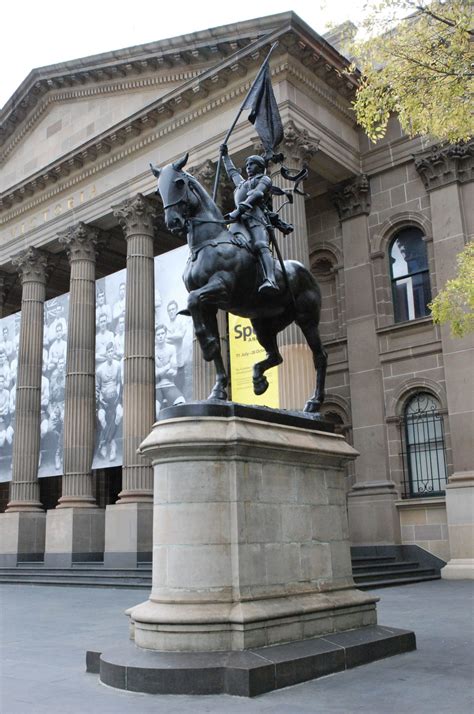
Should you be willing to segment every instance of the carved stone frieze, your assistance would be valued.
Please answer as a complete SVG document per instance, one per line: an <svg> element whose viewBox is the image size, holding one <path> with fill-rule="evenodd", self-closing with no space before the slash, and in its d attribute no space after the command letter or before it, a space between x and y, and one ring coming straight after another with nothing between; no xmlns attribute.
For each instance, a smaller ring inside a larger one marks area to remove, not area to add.
<svg viewBox="0 0 474 714"><path fill-rule="evenodd" d="M30 246L28 249L20 253L12 258L12 262L20 276L22 284L26 282L37 282L42 284L46 284L48 265L48 254L44 251Z"/></svg>
<svg viewBox="0 0 474 714"><path fill-rule="evenodd" d="M154 234L154 228L157 217L157 208L154 202L140 193L132 198L127 199L120 204L112 206L113 213L118 220L124 231L126 237L140 233L150 235Z"/></svg>
<svg viewBox="0 0 474 714"><path fill-rule="evenodd" d="M94 262L96 258L100 235L99 230L80 222L79 223L66 229L59 234L59 243L64 245L70 263L77 260L88 260Z"/></svg>
<svg viewBox="0 0 474 714"><path fill-rule="evenodd" d="M415 166L422 179L427 191L453 183L465 183L474 179L474 140L451 145L434 145L428 151L420 153L414 156Z"/></svg>
<svg viewBox="0 0 474 714"><path fill-rule="evenodd" d="M332 193L332 199L337 209L341 221L346 220L361 215L369 215L371 206L370 183L368 178L364 173L340 184Z"/></svg>

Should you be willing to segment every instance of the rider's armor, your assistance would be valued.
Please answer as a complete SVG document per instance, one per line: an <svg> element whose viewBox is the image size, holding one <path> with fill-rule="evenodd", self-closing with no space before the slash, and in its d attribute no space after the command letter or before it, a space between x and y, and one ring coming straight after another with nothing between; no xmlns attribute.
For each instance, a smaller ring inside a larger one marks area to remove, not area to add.
<svg viewBox="0 0 474 714"><path fill-rule="evenodd" d="M262 167L262 172L248 178L244 179L229 157L225 154L222 158L228 175L235 185L234 198L237 210L229 214L230 218L242 221L250 234L252 241L252 247L258 257L262 270L264 279L259 288L259 293L272 294L277 293L278 289L275 279L273 257L270 249L270 227L269 214L271 210L271 197L272 181L264 172L264 163L261 157L248 157L247 162L252 161Z"/></svg>

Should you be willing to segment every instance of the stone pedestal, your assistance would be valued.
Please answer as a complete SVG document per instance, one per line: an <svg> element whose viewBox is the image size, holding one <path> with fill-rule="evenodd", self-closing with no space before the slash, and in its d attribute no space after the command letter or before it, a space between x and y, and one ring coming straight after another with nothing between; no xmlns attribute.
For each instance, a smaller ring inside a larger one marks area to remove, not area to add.
<svg viewBox="0 0 474 714"><path fill-rule="evenodd" d="M474 471L451 475L446 488L446 505L451 558L447 564L441 571L442 578L449 579L474 579Z"/></svg>
<svg viewBox="0 0 474 714"><path fill-rule="evenodd" d="M45 544L45 534L46 512L15 511L0 514L0 567L15 567L20 561L39 561L43 560Z"/></svg>
<svg viewBox="0 0 474 714"><path fill-rule="evenodd" d="M102 682L113 687L151 693L196 694L224 693L251 696L415 648L414 633L377 625L376 598L353 587L344 488L344 465L358 453L340 436L328 432L329 425L299 414L228 403L191 403L165 409L139 449L154 465L153 584L149 600L128 610L135 644L124 642L105 652L87 652L87 670L99 673Z"/></svg>
<svg viewBox="0 0 474 714"><path fill-rule="evenodd" d="M119 503L107 506L105 516L105 541L104 566L114 568L135 568L141 563L151 561L152 557L151 549L153 525L153 503Z"/></svg>
<svg viewBox="0 0 474 714"><path fill-rule="evenodd" d="M149 649L173 651L202 651L239 650L310 638L325 633L376 624L375 597L356 591L352 580L344 490L344 465L357 454L340 436L315 430L316 421L297 419L298 427L236 416L165 418L167 410L141 446L141 453L151 458L154 468L154 514L153 587L149 601L131 609L136 645Z"/></svg>
<svg viewBox="0 0 474 714"><path fill-rule="evenodd" d="M54 567L70 567L73 562L81 562L88 561L93 562L102 561L104 550L104 510L93 507L87 507L83 506L49 510L46 515L46 521L45 566Z"/></svg>

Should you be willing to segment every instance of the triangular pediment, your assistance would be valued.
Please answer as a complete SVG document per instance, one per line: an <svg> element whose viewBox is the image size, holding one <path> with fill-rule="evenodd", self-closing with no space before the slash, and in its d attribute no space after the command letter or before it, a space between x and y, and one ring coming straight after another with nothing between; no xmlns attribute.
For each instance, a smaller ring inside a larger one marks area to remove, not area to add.
<svg viewBox="0 0 474 714"><path fill-rule="evenodd" d="M204 31L168 40L35 70L14 95L19 101L8 103L0 113L0 164L2 168L2 187L0 191L0 210L8 209L17 201L21 201L102 156L147 131L169 130L165 123L187 121L203 102L212 109L212 96L220 104L222 91L242 91L238 84L257 72L270 47L276 43L278 48L273 57L283 59L278 71L286 71L290 63L297 63L297 82L304 76L309 87L336 110L348 114L349 101L355 82L343 76L349 61L291 11L277 15Z"/></svg>
<svg viewBox="0 0 474 714"><path fill-rule="evenodd" d="M51 164L118 124L174 89L182 83L182 78L164 78L168 81L158 81L163 77L149 76L139 81L105 85L78 90L73 89L62 95L53 94L44 100L22 135L17 137L17 141L7 148L1 160L0 192L34 174L43 167Z"/></svg>

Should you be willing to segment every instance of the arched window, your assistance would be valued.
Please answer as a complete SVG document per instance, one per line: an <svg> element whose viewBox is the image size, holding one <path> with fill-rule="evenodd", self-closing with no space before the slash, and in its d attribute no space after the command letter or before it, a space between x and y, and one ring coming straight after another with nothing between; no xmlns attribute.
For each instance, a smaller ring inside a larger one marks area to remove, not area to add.
<svg viewBox="0 0 474 714"><path fill-rule="evenodd" d="M405 496L431 496L443 494L446 485L447 475L444 437L443 418L439 411L439 405L433 396L426 392L418 392L406 404L402 421L404 434L403 439L405 445L404 462L406 468L405 487Z"/></svg>
<svg viewBox="0 0 474 714"><path fill-rule="evenodd" d="M399 231L392 242L390 250L390 261L395 323L423 317L429 314L428 304L431 300L431 295L426 244L424 240L422 231L416 227L408 227Z"/></svg>

